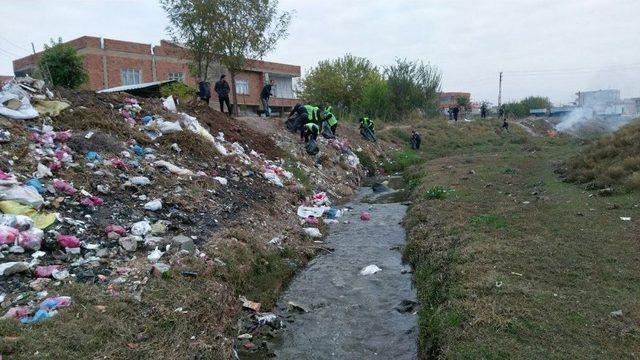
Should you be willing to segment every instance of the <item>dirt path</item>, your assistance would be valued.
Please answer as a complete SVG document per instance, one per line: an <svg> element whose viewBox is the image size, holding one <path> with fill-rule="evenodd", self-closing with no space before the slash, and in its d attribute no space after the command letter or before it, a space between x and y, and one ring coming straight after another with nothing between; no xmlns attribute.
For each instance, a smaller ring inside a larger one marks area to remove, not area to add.
<svg viewBox="0 0 640 360"><path fill-rule="evenodd" d="M395 309L404 300L416 300L411 284L411 274L402 274L401 254L396 247L405 243L405 232L400 223L406 212L406 207L399 204L367 204L356 201L350 205L354 210L340 218L341 222L332 227L330 236L326 240L327 247L336 249L332 253L316 258L309 267L295 278L281 299L279 306L283 309L290 300L308 307L309 312L294 315L288 324L281 342L274 348L278 359L416 359L416 345L417 331L416 316L410 311L402 313ZM360 275L360 269L372 264L378 265L382 271L372 275ZM361 211L369 211L373 217L367 222L359 220ZM372 192L362 190L358 199Z"/></svg>

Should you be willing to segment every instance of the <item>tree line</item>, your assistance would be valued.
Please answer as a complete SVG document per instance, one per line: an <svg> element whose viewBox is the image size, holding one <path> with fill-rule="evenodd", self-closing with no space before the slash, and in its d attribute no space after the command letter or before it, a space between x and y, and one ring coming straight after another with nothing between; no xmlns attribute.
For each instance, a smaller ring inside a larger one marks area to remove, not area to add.
<svg viewBox="0 0 640 360"><path fill-rule="evenodd" d="M404 59L397 59L393 65L381 68L376 66L366 58L347 54L340 58L320 61L317 66L310 69L299 85L299 96L302 101L315 104L328 104L343 112L359 113L363 115L391 120L399 119L414 112L418 112L424 115L430 115L436 113L438 108L438 95L440 88L442 75L438 68L422 61L411 61Z"/></svg>

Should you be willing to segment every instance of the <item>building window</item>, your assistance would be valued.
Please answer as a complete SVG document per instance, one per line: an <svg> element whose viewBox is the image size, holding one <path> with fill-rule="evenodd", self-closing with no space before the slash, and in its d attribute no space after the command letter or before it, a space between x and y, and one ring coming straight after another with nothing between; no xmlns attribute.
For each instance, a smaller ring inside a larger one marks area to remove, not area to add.
<svg viewBox="0 0 640 360"><path fill-rule="evenodd" d="M274 80L274 83L272 87L272 94L277 98L293 99L295 97L293 93L292 78L288 77L270 76L270 80Z"/></svg>
<svg viewBox="0 0 640 360"><path fill-rule="evenodd" d="M244 95L248 95L249 93L249 85L248 80L236 80L236 93L239 94Z"/></svg>
<svg viewBox="0 0 640 360"><path fill-rule="evenodd" d="M168 80L174 80L184 82L185 76L184 78L184 73L180 72L177 72L173 73L169 73L168 76Z"/></svg>
<svg viewBox="0 0 640 360"><path fill-rule="evenodd" d="M141 82L141 71L138 69L121 69L121 73L122 85L131 85L140 84Z"/></svg>

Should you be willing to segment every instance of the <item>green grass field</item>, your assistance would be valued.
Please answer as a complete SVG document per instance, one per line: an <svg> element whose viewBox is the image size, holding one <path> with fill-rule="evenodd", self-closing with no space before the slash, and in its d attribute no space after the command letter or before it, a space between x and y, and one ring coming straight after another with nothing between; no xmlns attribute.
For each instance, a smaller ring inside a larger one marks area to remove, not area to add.
<svg viewBox="0 0 640 360"><path fill-rule="evenodd" d="M424 142L423 163L405 170L405 176L413 188L413 202L405 222L409 237L404 257L415 267L414 280L422 306L419 312L421 358L485 359L612 358L637 358L640 354L640 197L637 193L623 193L608 197L595 196L583 186L564 182L555 171L560 162L583 150L579 142L566 138L530 138L521 133L499 134L491 130L489 123L463 124L464 128L452 129L453 125L428 125L421 131L430 131L453 140L454 144L440 141ZM452 189L446 196L433 189ZM610 314L622 309L622 317ZM619 217L631 217L631 221L623 221ZM472 137L460 139L466 133Z"/></svg>

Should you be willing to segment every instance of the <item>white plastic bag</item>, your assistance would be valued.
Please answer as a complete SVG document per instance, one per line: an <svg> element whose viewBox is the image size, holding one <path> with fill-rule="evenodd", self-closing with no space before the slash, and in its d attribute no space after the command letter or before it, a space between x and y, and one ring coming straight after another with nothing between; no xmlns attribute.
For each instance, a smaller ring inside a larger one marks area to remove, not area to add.
<svg viewBox="0 0 640 360"><path fill-rule="evenodd" d="M155 211L160 210L162 207L162 203L160 199L154 199L154 200L147 202L144 206L144 207L146 210Z"/></svg>
<svg viewBox="0 0 640 360"><path fill-rule="evenodd" d="M44 203L44 200L40 194L33 188L29 186L21 186L15 185L9 188L4 188L0 187L0 200L12 200L17 202L23 204L29 205L37 209Z"/></svg>
<svg viewBox="0 0 640 360"><path fill-rule="evenodd" d="M313 238L318 238L322 237L322 235L318 228L304 228L303 230L305 234L306 235Z"/></svg>
<svg viewBox="0 0 640 360"><path fill-rule="evenodd" d="M376 265L374 264L364 267L360 272L360 275L371 275L381 271L383 270Z"/></svg>
<svg viewBox="0 0 640 360"><path fill-rule="evenodd" d="M175 113L177 110L176 104L174 99L172 95L170 95L163 101L163 105L168 111L173 112Z"/></svg>
<svg viewBox="0 0 640 360"><path fill-rule="evenodd" d="M145 220L144 221L140 221L133 224L131 228L131 234L138 236L143 236L150 232L151 230L151 226L149 222Z"/></svg>

